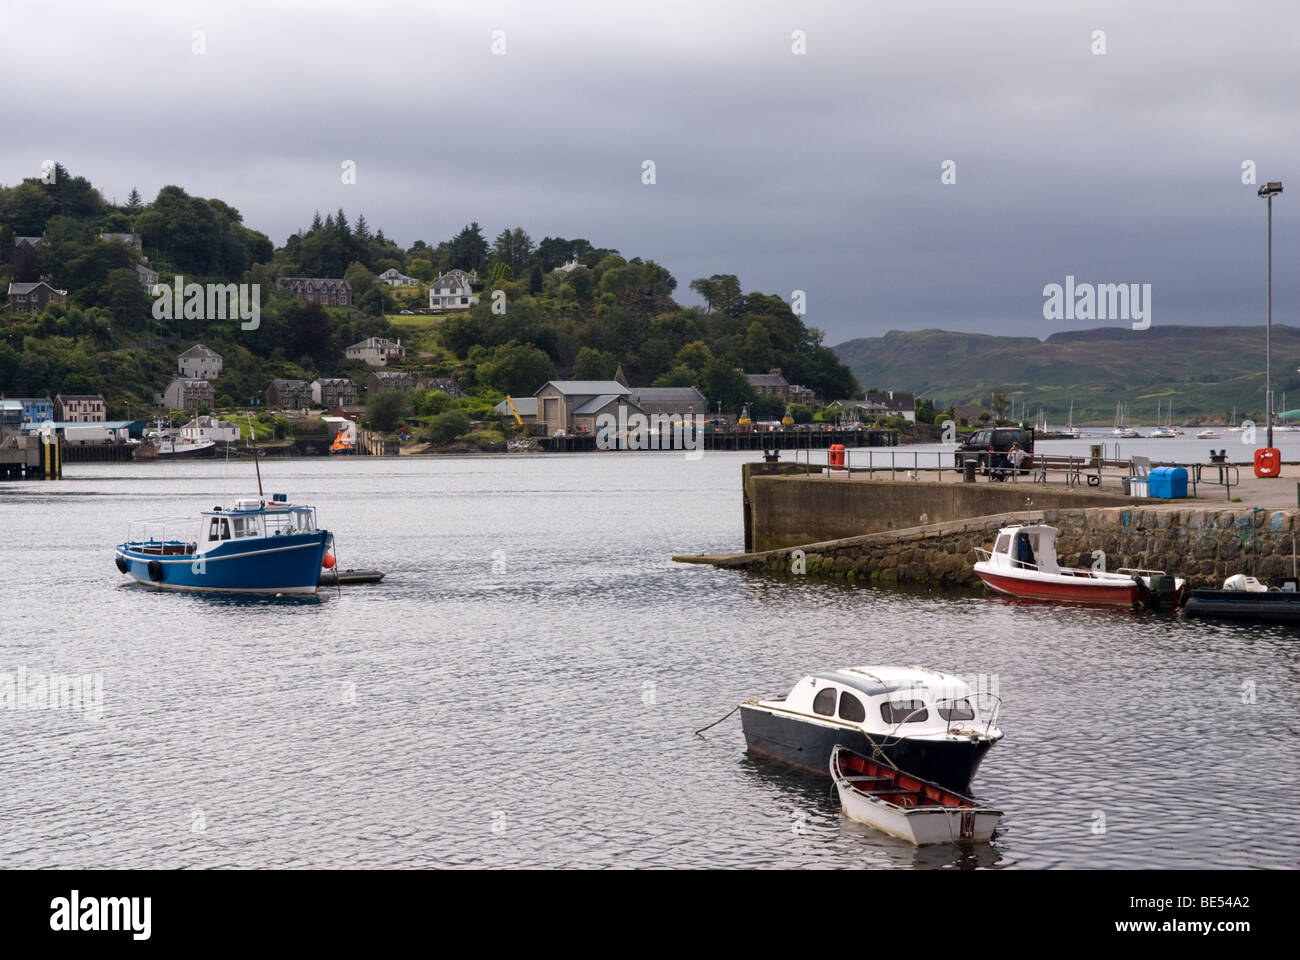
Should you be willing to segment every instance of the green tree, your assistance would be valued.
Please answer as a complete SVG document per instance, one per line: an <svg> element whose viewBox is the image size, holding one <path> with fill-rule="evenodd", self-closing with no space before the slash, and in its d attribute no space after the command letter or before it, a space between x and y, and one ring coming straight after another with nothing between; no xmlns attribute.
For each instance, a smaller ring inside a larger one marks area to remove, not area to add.
<svg viewBox="0 0 1300 960"><path fill-rule="evenodd" d="M583 347L579 352L573 366L573 379L580 380L609 380L613 378L618 365L617 359L613 354L588 347Z"/></svg>
<svg viewBox="0 0 1300 960"><path fill-rule="evenodd" d="M135 211L143 208L143 201L137 189L133 186L130 192L126 206L129 209Z"/></svg>
<svg viewBox="0 0 1300 960"><path fill-rule="evenodd" d="M532 266L529 275L529 291L530 295L537 295L542 293L544 288L544 278L541 266L536 264Z"/></svg>
<svg viewBox="0 0 1300 960"><path fill-rule="evenodd" d="M358 301L371 290L375 283L375 275L363 264L358 261L353 261L344 272L344 279L351 285L354 303Z"/></svg>
<svg viewBox="0 0 1300 960"><path fill-rule="evenodd" d="M460 409L451 409L432 417L428 425L428 440L435 445L443 445L449 443L456 438L470 432L471 422L469 417L465 411Z"/></svg>
<svg viewBox="0 0 1300 960"><path fill-rule="evenodd" d="M522 277L528 266L533 250L533 243L525 230L520 226L513 229L505 229L498 236L493 244L492 257L496 262L503 263L510 268L512 277Z"/></svg>
<svg viewBox="0 0 1300 960"><path fill-rule="evenodd" d="M713 359L701 373L699 387L709 401L710 409L715 409L720 402L725 412L737 413L744 404L754 402L754 392L745 376L725 361Z"/></svg>
<svg viewBox="0 0 1300 960"><path fill-rule="evenodd" d="M366 408L366 416L374 430L384 433L392 432L402 423L409 408L409 399L406 393L401 391L384 391L369 399Z"/></svg>
<svg viewBox="0 0 1300 960"><path fill-rule="evenodd" d="M464 227L451 241L451 261L453 267L475 272L486 258L489 248L487 241L484 237L480 225L476 221Z"/></svg>
<svg viewBox="0 0 1300 960"><path fill-rule="evenodd" d="M554 367L547 353L530 343L522 344L512 339L509 343L496 347L490 360L479 364L477 372L480 383L502 394L529 396L536 392L546 381L556 376Z"/></svg>
<svg viewBox="0 0 1300 960"><path fill-rule="evenodd" d="M104 285L105 295L103 299L120 325L134 327L146 326L150 317L151 301L140 282L137 271L132 268L119 268L109 272Z"/></svg>

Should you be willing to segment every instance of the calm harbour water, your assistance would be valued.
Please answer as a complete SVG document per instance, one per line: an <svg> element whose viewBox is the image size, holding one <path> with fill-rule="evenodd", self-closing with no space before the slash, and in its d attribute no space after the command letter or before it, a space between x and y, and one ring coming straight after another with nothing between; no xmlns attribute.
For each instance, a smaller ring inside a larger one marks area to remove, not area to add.
<svg viewBox="0 0 1300 960"><path fill-rule="evenodd" d="M0 568L8 574L0 622L0 672L103 674L103 718L62 710L3 710L5 787L0 793L0 861L10 867L832 866L837 867L1294 867L1300 864L1300 822L1293 808L1300 757L1300 631L1201 623L1118 611L1019 604L972 593L888 590L796 579L781 580L670 562L671 554L741 549L740 464L756 454L707 453L698 463L670 454L266 461L266 489L318 507L320 523L336 533L341 567L379 566L388 579L313 601L253 601L167 594L124 585L111 556L130 519L190 514L256 491L250 463L70 465L64 482L0 484ZM844 819L829 784L747 757L737 715L697 738L691 734L751 696L783 693L803 674L822 667L874 663L919 664L996 681L1006 738L984 760L974 792L1007 812L999 836L986 848L914 848Z"/></svg>

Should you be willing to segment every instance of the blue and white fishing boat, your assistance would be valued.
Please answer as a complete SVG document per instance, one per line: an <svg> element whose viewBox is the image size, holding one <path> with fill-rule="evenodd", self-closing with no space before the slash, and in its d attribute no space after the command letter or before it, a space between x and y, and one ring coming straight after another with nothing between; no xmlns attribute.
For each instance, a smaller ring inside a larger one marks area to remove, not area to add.
<svg viewBox="0 0 1300 960"><path fill-rule="evenodd" d="M140 582L168 590L254 594L315 595L324 565L333 566L333 556L326 553L333 535L317 526L315 507L290 504L284 494L275 494L269 502L259 498L238 500L232 508L215 507L197 517L137 521L130 524L127 541L116 546L117 569Z"/></svg>

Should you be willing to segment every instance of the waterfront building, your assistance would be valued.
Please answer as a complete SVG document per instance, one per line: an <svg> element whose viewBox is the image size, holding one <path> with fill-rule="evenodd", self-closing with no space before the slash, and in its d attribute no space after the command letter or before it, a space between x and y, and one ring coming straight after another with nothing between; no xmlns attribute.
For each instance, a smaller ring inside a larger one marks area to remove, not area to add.
<svg viewBox="0 0 1300 960"><path fill-rule="evenodd" d="M241 438L241 427L235 423L219 420L211 416L199 416L183 426L180 431L184 439L191 442L198 442L208 440L226 443L238 442Z"/></svg>
<svg viewBox="0 0 1300 960"><path fill-rule="evenodd" d="M708 416L708 403L706 398L695 386L689 387L630 387L630 398L648 415L665 415L675 420L687 417L700 416Z"/></svg>
<svg viewBox="0 0 1300 960"><path fill-rule="evenodd" d="M106 402L102 395L66 395L60 394L55 397L54 406L55 420L73 423L102 422L106 422Z"/></svg>
<svg viewBox="0 0 1300 960"><path fill-rule="evenodd" d="M525 426L530 426L536 423L538 400L532 396L527 398L511 398L520 418ZM504 400L494 406L494 412L500 417L511 423L515 423L515 415L511 409L510 402Z"/></svg>
<svg viewBox="0 0 1300 960"><path fill-rule="evenodd" d="M534 395L537 401L536 416L538 425L543 427L546 436L553 436L562 429L567 435L582 431L584 427L589 429L600 412L611 412L617 417L619 405L627 406L630 412L641 412L640 406L630 399L630 389L617 381L592 381L552 380L546 382Z"/></svg>
<svg viewBox="0 0 1300 960"><path fill-rule="evenodd" d="M55 416L54 402L47 396L40 398L8 398L13 402L21 404L21 423L25 426L29 424L40 424L54 420Z"/></svg>

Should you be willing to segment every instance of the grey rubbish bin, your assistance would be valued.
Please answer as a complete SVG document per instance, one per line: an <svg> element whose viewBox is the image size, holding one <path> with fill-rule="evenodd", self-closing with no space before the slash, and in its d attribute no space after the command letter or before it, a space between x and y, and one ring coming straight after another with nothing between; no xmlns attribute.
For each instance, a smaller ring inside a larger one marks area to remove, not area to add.
<svg viewBox="0 0 1300 960"><path fill-rule="evenodd" d="M979 461L975 459L965 459L963 466L963 481L967 483L972 483L976 482L976 472Z"/></svg>

